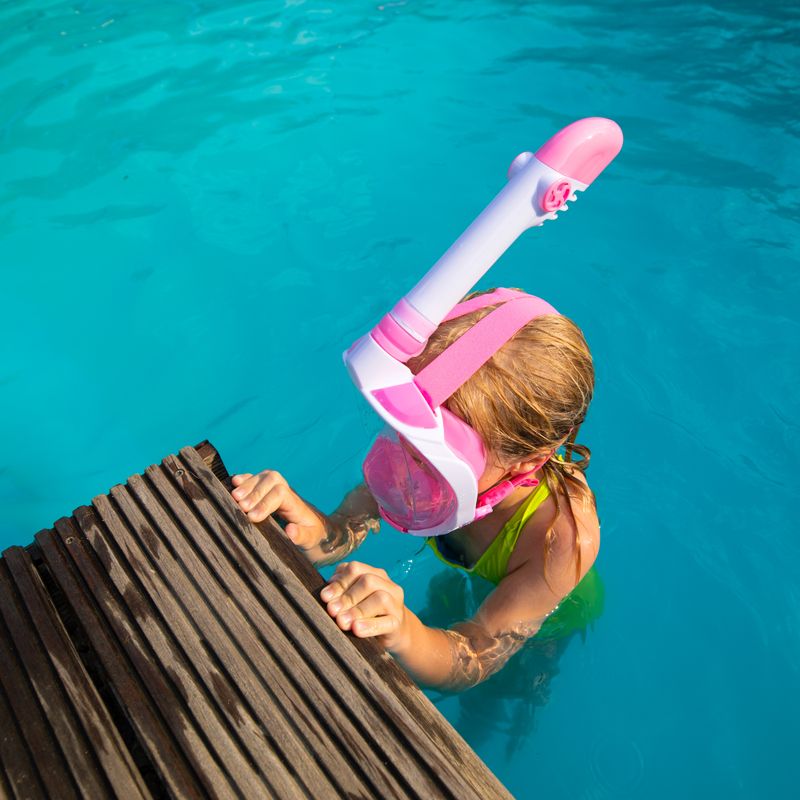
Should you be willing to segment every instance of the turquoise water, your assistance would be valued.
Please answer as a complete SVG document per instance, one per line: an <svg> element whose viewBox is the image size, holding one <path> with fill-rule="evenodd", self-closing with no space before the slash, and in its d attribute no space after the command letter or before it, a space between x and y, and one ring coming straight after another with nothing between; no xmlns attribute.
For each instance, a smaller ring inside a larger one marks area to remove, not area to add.
<svg viewBox="0 0 800 800"><path fill-rule="evenodd" d="M597 361L598 391L582 437L594 452L590 476L602 512L605 613L586 635L524 651L497 679L459 698L431 697L517 797L539 798L781 797L795 792L800 694L800 547L797 534L798 390L798 116L800 13L792 3L492 3L122 2L0 2L0 498L3 510L2 544L20 543L88 499L182 446L210 438L232 471L274 467L319 506L330 509L354 482L374 424L347 380L340 353L414 283L500 187L510 160L576 117L605 114L619 121L627 137L622 154L570 214L522 238L483 285L520 285L551 300L583 326ZM418 551L418 543L385 530L366 544L361 559L386 567L404 585L410 606L443 618L471 607L473 591Z"/></svg>

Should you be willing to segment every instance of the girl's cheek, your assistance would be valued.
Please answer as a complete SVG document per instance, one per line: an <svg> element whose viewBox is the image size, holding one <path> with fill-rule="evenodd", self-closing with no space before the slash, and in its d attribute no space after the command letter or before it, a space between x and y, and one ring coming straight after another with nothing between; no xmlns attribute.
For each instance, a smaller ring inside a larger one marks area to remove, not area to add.
<svg viewBox="0 0 800 800"><path fill-rule="evenodd" d="M489 465L485 470L478 483L478 492L479 494L489 489L501 480L505 476L506 472L503 468Z"/></svg>

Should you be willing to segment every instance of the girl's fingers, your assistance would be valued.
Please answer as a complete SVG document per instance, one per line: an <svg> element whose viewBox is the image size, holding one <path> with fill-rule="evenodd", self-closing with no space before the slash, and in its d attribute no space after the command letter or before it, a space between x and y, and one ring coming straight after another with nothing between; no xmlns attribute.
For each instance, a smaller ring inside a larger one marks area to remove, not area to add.
<svg viewBox="0 0 800 800"><path fill-rule="evenodd" d="M239 488L242 493L242 498L237 498L234 492L234 497L238 499L240 507L246 512L248 512L255 509L258 503L264 499L266 495L278 486L283 485L273 474L261 474L256 476L253 482L248 481Z"/></svg>
<svg viewBox="0 0 800 800"><path fill-rule="evenodd" d="M248 518L254 522L260 522L279 509L285 497L285 491L283 485L275 485L268 489L259 488L258 494L260 495L258 502L253 503L250 498L245 502L239 504L247 513Z"/></svg>
<svg viewBox="0 0 800 800"><path fill-rule="evenodd" d="M284 529L284 533L295 545L304 550L311 549L320 542L321 532L324 536L324 531L320 531L319 527L315 527L311 525L292 523L288 523Z"/></svg>
<svg viewBox="0 0 800 800"><path fill-rule="evenodd" d="M332 578L331 581L320 591L320 597L322 601L328 603L340 596L343 591L341 585Z"/></svg>
<svg viewBox="0 0 800 800"><path fill-rule="evenodd" d="M292 541L296 544L299 544L298 540L300 536L300 526L295 523L290 523L285 526L284 531L285 535Z"/></svg>
<svg viewBox="0 0 800 800"><path fill-rule="evenodd" d="M232 497L251 522L260 523L273 514L278 514L286 525L284 531L287 537L299 547L306 549L312 548L324 538L326 532L325 517L304 501L290 488L285 478L274 470L265 470L255 475L245 472L233 477L236 485L232 492Z"/></svg>
<svg viewBox="0 0 800 800"><path fill-rule="evenodd" d="M365 569L371 569L366 565L359 562L343 562L336 569L327 586L321 591L320 596L323 601L329 603L329 610L334 615L336 611L331 611L330 605L332 601L338 600L363 573ZM343 607L338 605L337 611Z"/></svg>
<svg viewBox="0 0 800 800"><path fill-rule="evenodd" d="M356 577L361 574L358 568L367 565L362 565L358 562L343 562L338 565L327 586L321 591L320 596L324 602L328 602L340 596L349 586Z"/></svg>
<svg viewBox="0 0 800 800"><path fill-rule="evenodd" d="M391 595L382 589L372 593L356 605L342 610L336 615L336 623L344 630L348 630L355 621L370 618L377 617L393 613L394 604Z"/></svg>
<svg viewBox="0 0 800 800"><path fill-rule="evenodd" d="M333 617L359 604L371 595L379 593L390 597L402 591L392 582L375 571L359 573L352 579L350 572L341 577L335 577L335 581L330 585L334 590L332 594L327 592L321 596L324 601L327 596L328 611Z"/></svg>
<svg viewBox="0 0 800 800"><path fill-rule="evenodd" d="M238 501L240 501L246 497L258 483L261 475L244 474L243 476L235 476L243 478L232 492L233 497Z"/></svg>
<svg viewBox="0 0 800 800"><path fill-rule="evenodd" d="M352 624L351 629L353 634L360 638L366 638L386 635L396 632L400 624L400 620L397 616L391 615L374 618L356 620Z"/></svg>
<svg viewBox="0 0 800 800"><path fill-rule="evenodd" d="M371 574L384 580L389 581L388 575L385 570L376 568L361 562L354 561L350 562L343 562L338 565L331 579L331 582L335 581L345 590L359 578L364 575Z"/></svg>

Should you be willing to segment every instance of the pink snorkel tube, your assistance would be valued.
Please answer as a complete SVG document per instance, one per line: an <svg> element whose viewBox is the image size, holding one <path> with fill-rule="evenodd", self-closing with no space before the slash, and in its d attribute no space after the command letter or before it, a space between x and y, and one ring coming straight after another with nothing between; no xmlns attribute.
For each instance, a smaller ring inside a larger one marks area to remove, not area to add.
<svg viewBox="0 0 800 800"><path fill-rule="evenodd" d="M489 513L497 502L519 485L537 483L531 476L508 480L478 498L477 483L486 465L486 455L479 435L441 404L525 324L538 315L559 313L542 299L506 290L458 303L524 230L552 219L591 184L622 148L622 133L615 121L588 117L563 128L535 153L525 152L515 158L508 171L508 183L408 294L370 331L344 354L345 363L356 386L392 430L377 439L364 464L365 478L386 520L396 528L416 535L433 536L449 532ZM405 363L423 351L428 339L442 321L490 304L502 303L415 376Z"/></svg>

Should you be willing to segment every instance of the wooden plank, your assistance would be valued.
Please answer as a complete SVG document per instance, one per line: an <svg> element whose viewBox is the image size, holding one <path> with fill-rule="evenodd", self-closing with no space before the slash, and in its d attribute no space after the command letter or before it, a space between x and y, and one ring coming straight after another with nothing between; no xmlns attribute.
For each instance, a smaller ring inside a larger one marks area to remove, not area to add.
<svg viewBox="0 0 800 800"><path fill-rule="evenodd" d="M110 797L108 787L93 761L90 748L79 725L71 712L59 682L50 665L42 644L19 596L9 573L5 557L0 562L0 611L24 673L16 680L18 695L11 686L6 686L6 693L10 700L16 717L27 729L29 716L38 723L27 743L35 759L41 759L47 762L48 791L55 796L78 797L78 787L85 787L93 797L101 798ZM7 678L3 669L3 682ZM30 688L24 686L26 678Z"/></svg>
<svg viewBox="0 0 800 800"><path fill-rule="evenodd" d="M68 798L77 798L76 788L70 772L50 725L27 677L24 666L19 659L11 634L6 627L0 613L0 656L3 667L0 671L0 680L18 731L36 767L47 795ZM0 585L8 579L3 564L0 568Z"/></svg>
<svg viewBox="0 0 800 800"><path fill-rule="evenodd" d="M486 794L487 776L492 776L484 766L480 792L464 780L460 764L454 764L435 747L424 728L388 688L353 645L353 636L344 636L317 600L306 591L295 574L283 563L284 551L295 551L280 531L268 541L250 522L193 448L185 448L180 451L180 463L170 457L164 461L184 486L197 482L197 488L186 491L199 508L208 503L207 497L213 498L217 511L223 513L234 530L238 530L249 549L242 557L261 563L263 574L285 590L279 596L285 600L279 614L298 620L285 630L289 637L310 628L320 637L325 647L319 670L320 675L330 667L331 659L343 669L344 679L336 682L334 697L347 692L355 703L359 694L367 703L366 714L373 719L383 717L386 725L380 736L379 746L403 741L406 752L406 777L416 781L415 791L421 796L471 798L494 796L508 798L508 794L497 780L487 788L496 794ZM314 659L308 638L301 635L293 639L298 647L305 649L305 657Z"/></svg>
<svg viewBox="0 0 800 800"><path fill-rule="evenodd" d="M21 726L15 718L1 682L0 683L0 781L0 797L29 798L46 798L47 794L39 776L37 768L30 751L25 745L25 740L20 730ZM13 655L0 643L0 652L3 674L15 668ZM5 632L0 631L0 637Z"/></svg>
<svg viewBox="0 0 800 800"><path fill-rule="evenodd" d="M82 665L73 645L62 625L27 552L21 548L16 547L5 550L4 559L13 578L20 598L24 603L32 624L37 632L54 674L60 682L60 688L68 703L69 711L79 722L87 743L108 786L110 793L136 800L143 800L150 797L143 780L87 673Z"/></svg>
<svg viewBox="0 0 800 800"><path fill-rule="evenodd" d="M361 639L348 635L349 641L375 671L381 680L406 708L413 718L424 721L424 731L433 741L434 746L453 764L457 764L463 779L472 785L482 787L486 797L511 798L510 794L451 725L446 721L428 698L374 639ZM269 542L270 546L297 577L313 597L317 597L325 582L318 571L282 534L278 525L270 518L265 522L255 526ZM193 448L216 478L229 492L232 487L229 474L217 451L207 440Z"/></svg>
<svg viewBox="0 0 800 800"><path fill-rule="evenodd" d="M342 791L356 792L361 784L355 779L358 774L376 797L407 797L407 786L375 757L374 730L363 731L364 721L354 722L339 704L327 701L324 705L319 696L330 676L322 679L287 637L270 612L283 606L279 597L263 603L250 588L250 580L260 578L254 573L243 576L249 562L244 553L239 557L220 545L218 537L227 538L229 545L237 539L218 516L209 515L204 525L198 523L190 496L182 493L168 476L180 477L165 466L148 468L145 475L184 529L186 540L180 554L187 562L214 601L227 605L226 620L234 615L245 624L232 630L238 644L247 651L260 650L265 675L285 675L285 681L273 681L276 698L288 716L300 711L297 720L318 758L330 766ZM138 481L131 487L137 491Z"/></svg>
<svg viewBox="0 0 800 800"><path fill-rule="evenodd" d="M232 488L230 481L230 476L224 464L220 455L214 446L207 440L205 440L194 447L200 457L218 480L228 488Z"/></svg>
<svg viewBox="0 0 800 800"><path fill-rule="evenodd" d="M102 612L109 627L114 633L116 644L126 653L150 699L158 709L177 745L185 755L203 788L203 796L234 799L238 794L229 777L220 766L203 730L199 727L186 702L180 673L165 673L159 666L158 659L143 631L147 618L154 614L123 569L112 558L102 537L98 520L91 509L83 507L76 510L74 519L61 519L56 524L55 529L85 583L95 599L96 607ZM103 664L111 675L112 663L104 659ZM93 550L88 541L95 538L97 550ZM104 557L94 556L97 551L104 552Z"/></svg>
<svg viewBox="0 0 800 800"><path fill-rule="evenodd" d="M114 605L108 590L99 583L94 595L84 582L67 549L80 534L75 527L71 536L67 527L67 544L52 530L40 532L36 537L36 542L46 566L70 605L98 663L106 675L109 687L121 712L125 715L150 763L172 796L195 800L207 796L202 779L196 775L179 744L181 739L172 734L156 703L147 691L146 681L141 678L128 654L136 646L131 638L125 647L116 637L101 608L114 615ZM72 525L70 520L60 523L61 528Z"/></svg>

